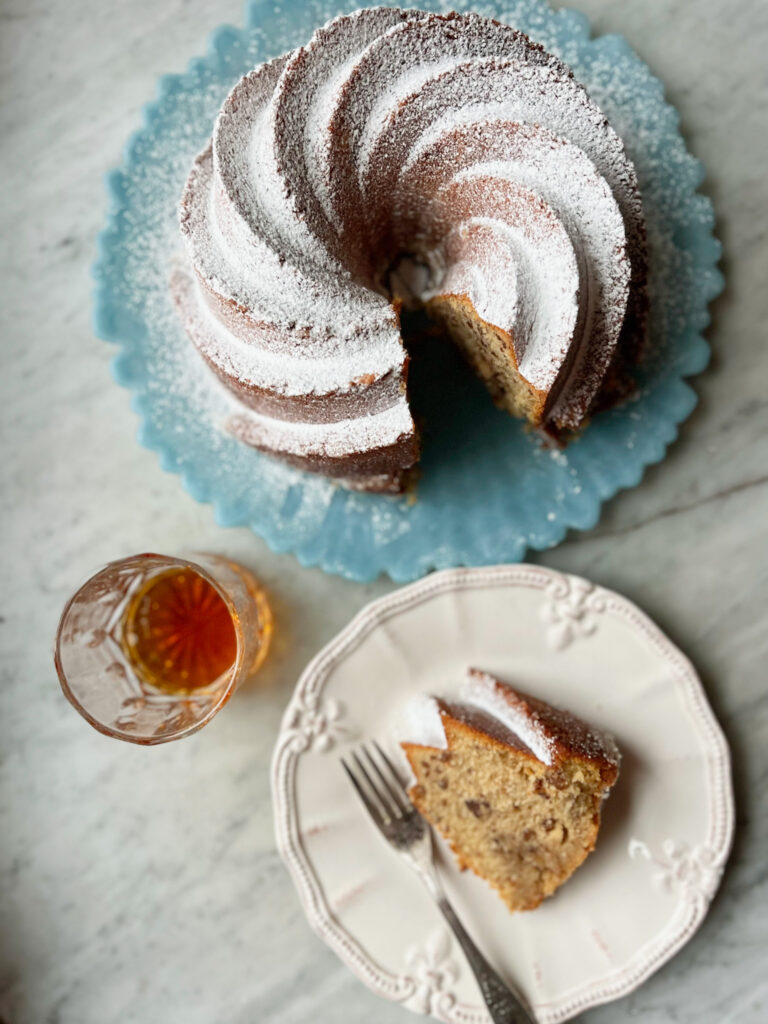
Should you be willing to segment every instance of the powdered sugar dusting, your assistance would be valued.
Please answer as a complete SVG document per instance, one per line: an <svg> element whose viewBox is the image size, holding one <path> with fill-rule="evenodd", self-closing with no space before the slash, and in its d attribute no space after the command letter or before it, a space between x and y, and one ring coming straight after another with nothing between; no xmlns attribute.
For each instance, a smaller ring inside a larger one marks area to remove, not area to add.
<svg viewBox="0 0 768 1024"><path fill-rule="evenodd" d="M440 705L435 697L425 694L417 694L408 701L404 711L402 723L398 723L403 738L407 738L410 742L439 749L447 749L447 742L440 711Z"/></svg>
<svg viewBox="0 0 768 1024"><path fill-rule="evenodd" d="M317 396L342 393L352 390L355 380L367 375L380 379L402 365L403 354L397 331L393 329L376 344L368 337L348 338L343 350L329 351L327 355L317 354L310 360L298 345L284 352L266 344L259 345L236 334L215 316L200 293L200 283L185 273L174 278L173 287L188 333L205 359L227 377L246 385L278 392L288 397ZM399 390L396 386L392 394L394 399Z"/></svg>
<svg viewBox="0 0 768 1024"><path fill-rule="evenodd" d="M621 755L612 736L597 730L565 711L518 692L512 687L477 669L469 669L455 697L437 698L421 694L411 700L407 707L403 725L405 738L414 743L445 749L447 745L441 709L470 723L483 723L483 715L488 717L488 728L498 725L494 732L503 741L523 746L545 765L555 766L565 754L575 754L618 767Z"/></svg>
<svg viewBox="0 0 768 1024"><path fill-rule="evenodd" d="M182 231L201 287L194 295L200 314L180 302L192 338L239 401L247 384L251 411L236 418L238 436L269 450L308 456L320 451L318 417L314 411L302 433L295 399L305 395L334 395L326 415L328 441L338 459L349 455L351 471L363 437L365 451L388 446L395 421L403 441L414 437L403 386L390 391L391 414L380 408L382 378L404 381L406 363L393 312L377 283L392 254L379 253L380 238L399 237L400 251L415 252L444 273L429 290L468 295L481 317L514 339L517 370L568 425L575 425L587 411L616 346L627 299L624 217L635 278L640 276L642 217L634 172L615 133L564 64L516 30L475 14L441 15L376 8L340 17L317 31L307 45L256 68L233 88L217 120L211 148L197 158L181 204ZM459 173L429 192L418 169L449 140L456 152ZM353 430L350 408L334 399L354 390L365 425ZM479 135L494 152L477 174ZM374 414L367 415L361 397L366 388L379 396ZM557 185L575 164L579 188ZM403 470L415 456L411 442L402 448ZM564 146L559 164L540 155ZM279 396L292 401L281 418Z"/></svg>
<svg viewBox="0 0 768 1024"><path fill-rule="evenodd" d="M412 433L413 425L409 410L403 403L397 403L379 413L326 423L318 423L278 420L238 407L229 419L229 428L234 435L255 446L279 453L289 453L305 456L318 456L339 459L351 450L362 453L395 443L403 437Z"/></svg>
<svg viewBox="0 0 768 1024"><path fill-rule="evenodd" d="M508 188L497 179L485 179L486 185L495 192L494 205L504 202L509 221L485 216L470 217L452 228L445 241L447 272L430 288L429 295L444 293L468 294L481 318L509 332L513 336L519 371L530 383L543 390L551 388L570 347L579 311L579 273L576 256L569 236L550 208L529 191L512 186ZM448 191L445 205L454 210L459 200L455 191ZM511 283L509 288L498 288L499 277ZM542 348L551 353L547 360L542 360ZM477 252L478 228L481 242Z"/></svg>
<svg viewBox="0 0 768 1024"><path fill-rule="evenodd" d="M474 674L471 669L459 690L459 700L488 714L499 721L522 741L543 764L551 765L555 763L556 747L554 737L538 722L527 715L521 706L510 702L499 688L496 681L488 674Z"/></svg>
<svg viewBox="0 0 768 1024"><path fill-rule="evenodd" d="M583 292L583 344L579 347L580 359L571 371L571 379L565 386L554 414L565 419L571 408L582 409L588 406L616 347L623 323L629 288L629 265L624 256L626 247L624 223L616 201L608 185L582 150L539 126L485 119L452 127L447 123L431 144L422 146L419 158L402 172L400 188L406 191L412 182L438 166L441 170L440 181L457 183L483 179L512 182L535 191L555 212L570 237L576 255ZM514 289L503 292L497 288L495 292L511 303L514 298ZM535 252L535 259L546 267L543 254ZM583 363L592 368L593 373L583 373ZM535 367L525 373L536 374Z"/></svg>

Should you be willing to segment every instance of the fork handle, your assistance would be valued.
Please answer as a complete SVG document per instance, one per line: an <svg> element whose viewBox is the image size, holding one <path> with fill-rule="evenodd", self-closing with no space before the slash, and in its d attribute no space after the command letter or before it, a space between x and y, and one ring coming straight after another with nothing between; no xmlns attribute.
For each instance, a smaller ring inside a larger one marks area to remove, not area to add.
<svg viewBox="0 0 768 1024"><path fill-rule="evenodd" d="M445 895L441 892L437 897L438 906L446 919L463 950L477 981L491 1018L494 1024L536 1024L535 1020L525 1007L520 999L500 977L486 959L462 924Z"/></svg>

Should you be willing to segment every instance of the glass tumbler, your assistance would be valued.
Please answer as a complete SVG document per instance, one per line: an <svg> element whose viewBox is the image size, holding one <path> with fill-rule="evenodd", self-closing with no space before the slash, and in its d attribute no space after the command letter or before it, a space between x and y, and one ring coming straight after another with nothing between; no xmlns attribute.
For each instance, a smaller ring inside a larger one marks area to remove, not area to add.
<svg viewBox="0 0 768 1024"><path fill-rule="evenodd" d="M68 602L61 617L55 643L55 663L65 696L88 722L105 735L147 746L185 737L208 723L245 679L257 671L266 656L272 631L272 615L262 588L249 570L219 555L194 554L195 561L149 553L112 562L87 581Z"/></svg>

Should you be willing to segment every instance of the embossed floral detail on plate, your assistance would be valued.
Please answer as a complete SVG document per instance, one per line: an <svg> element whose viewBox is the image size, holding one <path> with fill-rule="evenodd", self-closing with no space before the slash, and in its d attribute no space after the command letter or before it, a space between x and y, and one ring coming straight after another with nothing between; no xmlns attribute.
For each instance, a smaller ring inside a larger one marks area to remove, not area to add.
<svg viewBox="0 0 768 1024"><path fill-rule="evenodd" d="M352 739L358 734L358 730L346 720L346 709L342 703L333 698L322 701L317 694L310 694L303 697L295 708L291 717L285 734L292 749L298 753L311 750L323 753L330 751L337 743Z"/></svg>
<svg viewBox="0 0 768 1024"><path fill-rule="evenodd" d="M598 621L597 616L605 611L606 603L603 592L588 581L576 577L562 576L551 581L545 589L548 599L541 609L541 617L547 626L547 640L551 648L557 651L564 650L576 639L590 636L596 632Z"/></svg>
<svg viewBox="0 0 768 1024"><path fill-rule="evenodd" d="M412 946L406 950L405 958L408 969L408 980L415 989L405 1002L410 1009L423 1014L438 1014L444 1017L456 1003L456 998L450 989L458 977L458 968L451 958L451 942L449 934L442 929L431 934L423 948Z"/></svg>
<svg viewBox="0 0 768 1024"><path fill-rule="evenodd" d="M657 868L652 879L654 885L672 892L678 892L688 901L703 900L706 904L711 900L718 886L723 867L713 850L704 843L691 847L684 843L677 843L669 838L662 843L661 853L655 856L646 843L634 838L629 843L628 853L631 859L644 859Z"/></svg>

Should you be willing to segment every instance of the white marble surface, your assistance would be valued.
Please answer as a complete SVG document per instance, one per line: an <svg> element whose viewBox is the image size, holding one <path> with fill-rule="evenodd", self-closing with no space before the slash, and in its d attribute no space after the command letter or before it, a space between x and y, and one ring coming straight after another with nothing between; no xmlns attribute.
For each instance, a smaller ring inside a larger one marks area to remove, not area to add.
<svg viewBox="0 0 768 1024"><path fill-rule="evenodd" d="M95 0L5 0L0 6L2 159L0 313L2 318L0 544L0 1018L8 1024L352 1024L364 1017L377 1024L407 1020L405 1011L374 998L309 931L273 844L267 763L283 706L302 666L368 599L391 588L387 580L363 587L301 569L290 556L274 556L247 531L216 529L209 507L197 506L134 440L136 422L127 395L109 381L110 349L91 335L89 267L105 203L101 183L160 73L182 68L216 23L240 20L240 0L134 0L112 5ZM693 151L709 168L707 189L715 201L729 286L714 308L712 368L697 384L702 400L667 461L649 473L642 487L613 501L597 530L572 538L540 560L619 589L648 610L694 659L733 746L739 828L730 867L704 927L686 949L632 997L583 1016L586 1022L749 1024L768 1019L768 984L765 973L768 726L766 687L768 575L767 220L768 9L762 0L732 2L668 0L629 4L579 0L599 31L621 31L666 82ZM101 562L138 550L177 551L185 547L220 550L258 569L270 590L278 617L278 643L261 677L203 732L184 742L147 751L105 740L71 712L59 692L51 660L51 642L60 608L75 585Z"/></svg>

